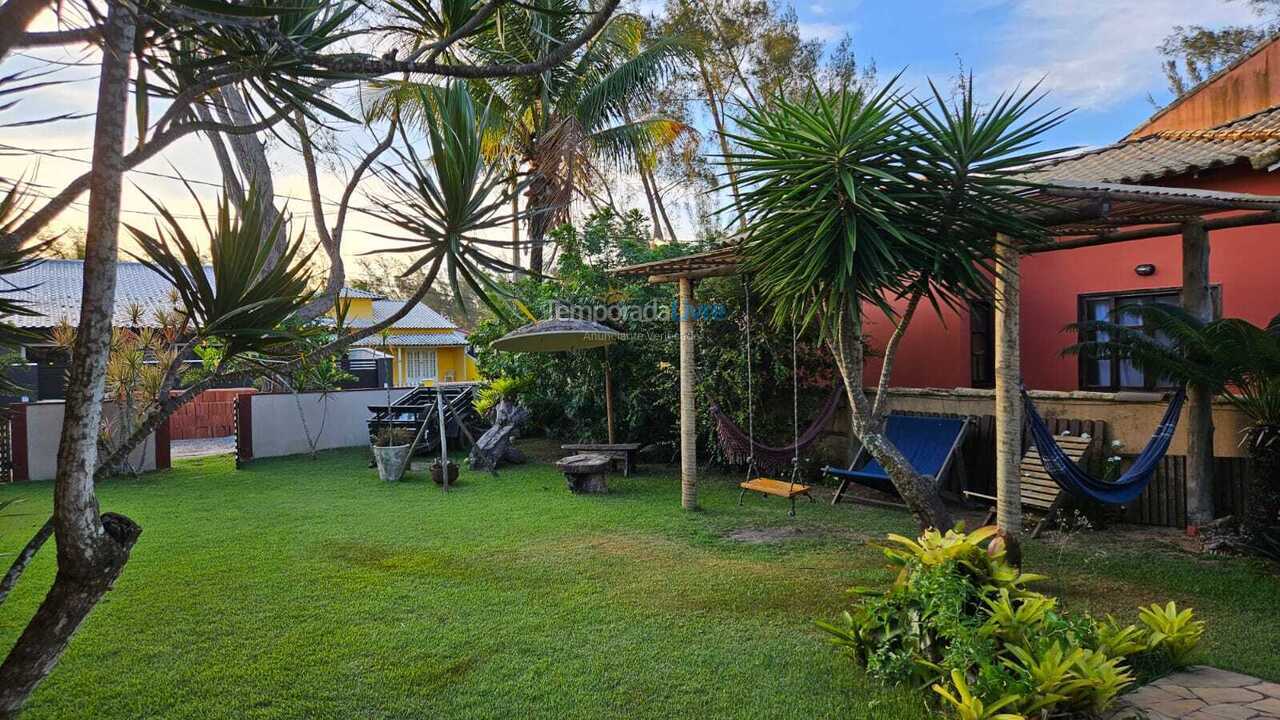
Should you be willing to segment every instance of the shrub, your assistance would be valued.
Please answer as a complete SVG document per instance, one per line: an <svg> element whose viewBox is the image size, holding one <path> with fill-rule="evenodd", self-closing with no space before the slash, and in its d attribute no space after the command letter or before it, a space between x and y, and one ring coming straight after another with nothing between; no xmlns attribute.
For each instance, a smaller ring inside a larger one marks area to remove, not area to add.
<svg viewBox="0 0 1280 720"><path fill-rule="evenodd" d="M853 589L861 599L836 622L817 621L833 642L882 682L930 686L958 718L980 720L1015 720L1026 717L1103 712L1134 680L1132 662L1151 668L1183 665L1200 641L1205 625L1172 604L1141 609L1141 625L1122 625L1113 616L1100 623L1087 615L1072 615L1062 611L1057 600L1027 587L1045 577L1022 572L1006 562L1003 542L992 526L970 532L930 530L916 540L890 534L884 552L899 573L889 590Z"/></svg>

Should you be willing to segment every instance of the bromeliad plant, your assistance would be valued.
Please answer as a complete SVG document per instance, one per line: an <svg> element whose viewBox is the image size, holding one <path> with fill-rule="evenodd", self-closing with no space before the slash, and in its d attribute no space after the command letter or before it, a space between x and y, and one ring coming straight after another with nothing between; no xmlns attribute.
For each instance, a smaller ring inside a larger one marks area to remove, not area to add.
<svg viewBox="0 0 1280 720"><path fill-rule="evenodd" d="M1141 610L1142 626L1121 626L1113 617L1100 624L1087 615L1073 616L1061 611L1057 600L1026 587L1044 577L1022 573L1006 562L1004 544L992 526L966 533L959 529L941 533L931 530L916 540L890 535L884 553L898 571L896 582L886 591L854 589L862 598L836 622L817 621L834 643L882 681L931 688L958 718L1017 720L1024 718L1103 712L1135 679L1130 663L1140 659L1144 667L1182 666L1190 660L1204 630L1203 623L1194 620L1191 610L1154 606Z"/></svg>

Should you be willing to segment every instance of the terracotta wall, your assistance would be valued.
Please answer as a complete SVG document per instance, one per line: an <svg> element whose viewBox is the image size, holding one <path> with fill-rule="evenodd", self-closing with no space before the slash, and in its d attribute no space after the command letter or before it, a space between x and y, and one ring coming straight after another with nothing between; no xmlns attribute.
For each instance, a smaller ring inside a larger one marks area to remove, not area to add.
<svg viewBox="0 0 1280 720"><path fill-rule="evenodd" d="M1076 340L1062 329L1076 320L1080 294L1180 287L1181 283L1181 238L1167 237L1088 248L1038 254L1023 259L1022 362L1024 379L1030 388L1062 391L1078 389L1078 363L1075 357L1063 357L1061 351ZM1220 285L1224 316L1239 317L1263 326L1280 311L1280 224L1214 231L1211 236L1210 282ZM945 311L942 318L922 304L905 337L894 368L893 385L900 387L967 387L970 383L969 354L969 320L967 312ZM1203 188L1280 195L1280 173L1256 172L1240 166L1207 173L1185 184ZM868 308L867 331L874 349L882 349L894 326L879 311ZM1156 274L1142 278L1133 271L1136 264L1155 264ZM869 362L865 380L871 386L878 377L879 363Z"/></svg>
<svg viewBox="0 0 1280 720"><path fill-rule="evenodd" d="M170 417L171 440L226 437L234 434L234 401L237 394L254 393L253 388L220 388L203 391L196 399L182 407Z"/></svg>
<svg viewBox="0 0 1280 720"><path fill-rule="evenodd" d="M1133 131L1128 138L1141 137L1165 130L1208 129L1280 104L1280 43L1272 42L1195 93L1174 104Z"/></svg>

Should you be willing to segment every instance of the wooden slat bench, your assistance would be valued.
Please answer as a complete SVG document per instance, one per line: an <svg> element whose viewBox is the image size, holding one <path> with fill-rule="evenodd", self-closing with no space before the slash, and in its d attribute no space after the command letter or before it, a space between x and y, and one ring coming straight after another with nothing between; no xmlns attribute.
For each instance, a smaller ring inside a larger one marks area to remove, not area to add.
<svg viewBox="0 0 1280 720"><path fill-rule="evenodd" d="M1043 514L1032 532L1032 538L1038 537L1044 527L1053 517L1066 498L1060 487L1045 470L1038 449L1033 444L1023 456L1020 465L1021 500L1023 507ZM1072 461L1079 463L1086 457L1100 438L1075 435L1059 435L1054 439ZM986 494L965 490L964 495L968 498L976 498L995 502L998 498ZM982 524L989 524L995 519L996 509L994 505Z"/></svg>
<svg viewBox="0 0 1280 720"><path fill-rule="evenodd" d="M578 453L587 453L603 455L608 457L615 461L621 461L624 476L629 476L634 468L638 465L637 460L638 453L643 443L579 443L561 445L562 450Z"/></svg>

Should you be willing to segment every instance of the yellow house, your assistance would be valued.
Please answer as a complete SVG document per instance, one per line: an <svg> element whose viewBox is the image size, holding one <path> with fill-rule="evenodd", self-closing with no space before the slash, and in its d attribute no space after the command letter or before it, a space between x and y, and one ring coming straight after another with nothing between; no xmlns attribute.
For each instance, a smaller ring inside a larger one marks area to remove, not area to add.
<svg viewBox="0 0 1280 720"><path fill-rule="evenodd" d="M432 385L438 382L460 382L478 380L478 372L473 358L470 354L467 335L450 320L424 304L418 304L388 330L356 342L353 347L386 354L391 357L393 384L397 386ZM339 300L345 308L347 326L353 328L369 327L392 315L402 307L404 301L385 298L375 293L344 287Z"/></svg>

